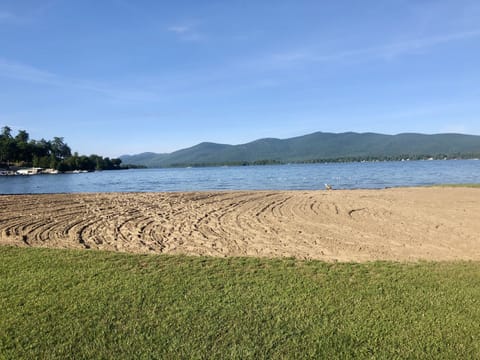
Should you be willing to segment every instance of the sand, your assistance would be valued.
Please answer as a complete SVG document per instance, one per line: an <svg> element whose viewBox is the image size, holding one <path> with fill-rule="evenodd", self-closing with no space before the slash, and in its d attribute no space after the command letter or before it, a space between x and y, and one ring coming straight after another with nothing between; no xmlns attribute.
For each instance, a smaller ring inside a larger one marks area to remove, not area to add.
<svg viewBox="0 0 480 360"><path fill-rule="evenodd" d="M301 259L317 259L329 261L351 261L358 262L380 260L411 261L424 260L480 260L480 188L401 188L378 190L195 192L181 193L106 193L84 194L0 195L0 245L64 248L96 249L137 253L158 253L221 256L294 257Z"/></svg>

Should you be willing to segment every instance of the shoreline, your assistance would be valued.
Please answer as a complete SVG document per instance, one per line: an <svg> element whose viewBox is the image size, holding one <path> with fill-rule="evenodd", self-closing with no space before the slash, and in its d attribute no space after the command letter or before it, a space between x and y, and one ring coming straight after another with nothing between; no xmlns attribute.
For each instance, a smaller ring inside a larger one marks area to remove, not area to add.
<svg viewBox="0 0 480 360"><path fill-rule="evenodd" d="M0 197L5 196L24 196L37 195L41 196L70 195L97 195L106 194L110 195L115 194L179 194L202 193L224 193L229 192L233 193L244 192L249 192L253 193L258 192L315 192L332 191L336 192L345 191L379 191L397 189L417 189L440 188L480 188L480 183L438 183L440 184L426 185L415 185L389 186L374 188L361 187L355 188L333 188L328 190L324 188L312 189L231 189L220 189L206 190L202 189L196 190L186 190L140 191L105 191L101 192L97 191L75 192L43 192L7 193L0 193Z"/></svg>
<svg viewBox="0 0 480 360"><path fill-rule="evenodd" d="M431 260L438 261L465 260L480 261L480 188L446 186L343 190L284 190L272 191L264 190L164 192L84 193L0 195L0 245L64 248L93 249L138 253L159 253L216 256L294 257L300 259L315 259L328 261L355 262L382 260L405 261Z"/></svg>

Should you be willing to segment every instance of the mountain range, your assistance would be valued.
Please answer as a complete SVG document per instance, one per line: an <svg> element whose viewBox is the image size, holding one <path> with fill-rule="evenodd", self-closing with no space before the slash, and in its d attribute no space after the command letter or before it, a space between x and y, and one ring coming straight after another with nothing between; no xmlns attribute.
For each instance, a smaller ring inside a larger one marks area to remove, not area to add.
<svg viewBox="0 0 480 360"><path fill-rule="evenodd" d="M374 133L357 133L353 132L337 133L316 132L311 134L286 139L266 138L256 140L245 144L233 145L204 142L197 145L170 153L157 153L149 152L133 155L124 155L120 157L123 164L151 167L234 165L300 162L353 161L370 160L389 160L435 158L465 158L480 157L480 136L459 134L436 134L432 135L413 133L405 133L394 135L389 135Z"/></svg>

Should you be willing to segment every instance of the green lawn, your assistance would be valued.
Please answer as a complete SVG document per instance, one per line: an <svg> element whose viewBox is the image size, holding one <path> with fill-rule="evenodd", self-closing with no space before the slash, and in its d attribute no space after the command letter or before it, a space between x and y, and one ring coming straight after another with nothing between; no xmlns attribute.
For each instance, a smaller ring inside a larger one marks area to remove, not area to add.
<svg viewBox="0 0 480 360"><path fill-rule="evenodd" d="M134 255L92 251L57 250L0 247L0 358L10 359L29 358L87 359L98 358L223 358L253 359L272 358L453 358L457 359L480 358L480 262L435 263L425 262L410 264L381 262L361 264L326 263L318 261L272 260L249 258L231 258L225 259L201 257Z"/></svg>

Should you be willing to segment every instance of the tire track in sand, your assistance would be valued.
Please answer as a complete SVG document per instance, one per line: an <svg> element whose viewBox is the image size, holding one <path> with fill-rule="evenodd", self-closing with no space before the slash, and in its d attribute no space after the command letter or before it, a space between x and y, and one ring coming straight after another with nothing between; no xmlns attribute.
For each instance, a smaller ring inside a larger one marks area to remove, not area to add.
<svg viewBox="0 0 480 360"><path fill-rule="evenodd" d="M345 261L394 260L452 260L463 259L480 260L480 189L454 188L411 188L405 189L339 191L249 191L227 192L82 194L0 195L0 244L27 246L98 249L116 251L225 256L295 257Z"/></svg>

